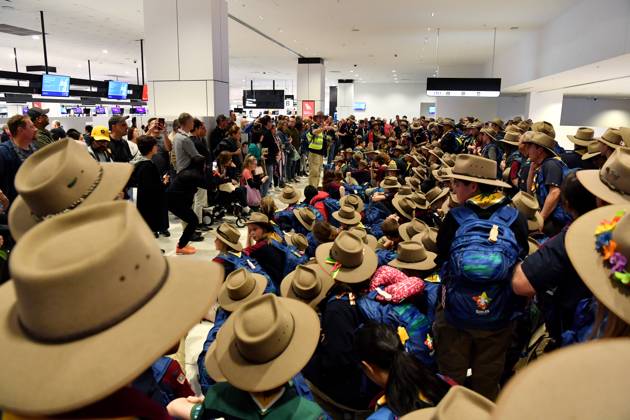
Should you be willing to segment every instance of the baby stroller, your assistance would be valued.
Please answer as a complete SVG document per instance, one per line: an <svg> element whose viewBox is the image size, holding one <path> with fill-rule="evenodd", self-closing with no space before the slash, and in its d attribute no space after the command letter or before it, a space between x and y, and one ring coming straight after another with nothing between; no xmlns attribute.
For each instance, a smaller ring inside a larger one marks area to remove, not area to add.
<svg viewBox="0 0 630 420"><path fill-rule="evenodd" d="M211 203L208 207L203 209L203 216L204 222L210 225L214 224L223 220L224 217L234 217L235 221L234 222L237 227L244 227L247 220L247 216L244 211L242 206L235 194L219 187L216 190L208 192L209 198L208 202Z"/></svg>

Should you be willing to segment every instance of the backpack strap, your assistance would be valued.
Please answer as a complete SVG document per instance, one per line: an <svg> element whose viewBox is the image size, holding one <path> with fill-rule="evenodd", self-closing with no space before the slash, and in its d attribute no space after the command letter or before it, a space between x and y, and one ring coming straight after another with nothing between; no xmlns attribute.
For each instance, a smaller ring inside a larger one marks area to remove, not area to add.
<svg viewBox="0 0 630 420"><path fill-rule="evenodd" d="M519 213L515 208L505 205L494 212L494 213L489 219L490 221L495 222L499 222L503 224L508 227L512 225L518 217Z"/></svg>
<svg viewBox="0 0 630 420"><path fill-rule="evenodd" d="M451 209L450 213L455 219L457 223L461 226L468 220L473 219L479 219L478 215L470 208L464 205L464 206L457 207L453 209Z"/></svg>

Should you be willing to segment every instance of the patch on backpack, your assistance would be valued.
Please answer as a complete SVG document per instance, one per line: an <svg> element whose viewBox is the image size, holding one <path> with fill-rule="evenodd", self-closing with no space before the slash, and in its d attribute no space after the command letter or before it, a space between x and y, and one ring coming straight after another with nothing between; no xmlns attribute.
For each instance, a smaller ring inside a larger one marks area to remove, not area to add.
<svg viewBox="0 0 630 420"><path fill-rule="evenodd" d="M481 295L472 297L476 304L478 309L476 311L477 314L482 315L487 314L490 312L488 308L490 303L492 299L488 297L487 293L484 291Z"/></svg>

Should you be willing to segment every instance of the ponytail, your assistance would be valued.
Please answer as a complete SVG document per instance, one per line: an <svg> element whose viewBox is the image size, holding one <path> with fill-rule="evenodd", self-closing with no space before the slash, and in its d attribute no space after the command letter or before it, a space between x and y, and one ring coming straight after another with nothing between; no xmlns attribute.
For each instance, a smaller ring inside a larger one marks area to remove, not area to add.
<svg viewBox="0 0 630 420"><path fill-rule="evenodd" d="M356 332L354 346L356 352L359 359L388 372L388 381L385 388L385 393L388 407L398 416L402 416L412 411L436 405L448 391L449 386L426 367L415 357L406 351L397 333L392 327L382 324L367 324ZM421 394L428 402L419 399Z"/></svg>

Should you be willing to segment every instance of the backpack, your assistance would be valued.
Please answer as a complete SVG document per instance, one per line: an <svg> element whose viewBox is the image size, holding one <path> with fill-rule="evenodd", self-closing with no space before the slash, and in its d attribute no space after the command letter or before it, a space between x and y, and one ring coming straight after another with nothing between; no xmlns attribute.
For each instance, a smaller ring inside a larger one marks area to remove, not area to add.
<svg viewBox="0 0 630 420"><path fill-rule="evenodd" d="M163 356L156 361L144 372L134 380L132 384L133 388L140 391L165 407L168 404L175 399L195 395L180 365L176 360Z"/></svg>
<svg viewBox="0 0 630 420"><path fill-rule="evenodd" d="M536 174L535 183L535 194L541 207L541 209L549 193L544 178L542 170L539 169ZM562 206L561 202L559 201L551 215L551 218L562 223L567 224L571 222L572 218ZM562 166L563 181L571 172L576 172L579 168L570 169L560 158L551 158L550 161Z"/></svg>
<svg viewBox="0 0 630 420"><path fill-rule="evenodd" d="M296 203L296 204L286 209L278 211L274 214L274 221L279 227L282 231L287 232L294 230L298 233L302 233L307 234L303 232L305 230L297 219L293 212L293 209L304 207L308 207L314 212L317 221L323 221L324 218L320 211L313 206L302 203Z"/></svg>
<svg viewBox="0 0 630 420"><path fill-rule="evenodd" d="M404 343L406 351L411 353L415 356L427 366L434 366L433 351L433 340L431 332L431 325L425 315L421 313L417 307L410 303L402 303L396 304L376 301L376 295L379 293L375 290L365 295L358 300L358 306L361 313L364 318L381 324L385 324L399 329L399 334L405 335L409 338ZM406 332L401 332L402 328Z"/></svg>
<svg viewBox="0 0 630 420"><path fill-rule="evenodd" d="M216 312L214 325L209 331L203 344L202 349L197 359L198 375L198 379L203 395L205 395L209 387L216 383L208 374L205 367L205 360L207 352L212 343L216 340L216 337L220 329L231 314L219 307Z"/></svg>
<svg viewBox="0 0 630 420"><path fill-rule="evenodd" d="M232 264L235 270L243 268L252 273L264 275L267 280L267 285L263 293L268 293L279 294L275 286L269 275L265 272L257 261L253 258L241 252L240 256L232 252L227 253L222 253L217 255L214 259L220 262L226 262ZM226 269L225 274L226 278L229 273Z"/></svg>
<svg viewBox="0 0 630 420"><path fill-rule="evenodd" d="M508 206L502 206L488 219L482 219L469 207L464 206L450 210L459 225L450 248L450 256L442 269L444 309L447 320L456 327L487 330L502 328L508 324L514 308L513 295L511 287L511 276L520 252L520 247L510 227L518 217L518 210Z"/></svg>
<svg viewBox="0 0 630 420"><path fill-rule="evenodd" d="M328 222L335 227L339 227L339 222L333 218L332 214L340 209L339 201L329 197L328 197L323 200L323 204L325 209L328 216Z"/></svg>
<svg viewBox="0 0 630 420"><path fill-rule="evenodd" d="M300 253L296 247L288 244L284 244L274 240L270 240L270 245L284 253L285 257L285 263L284 267L283 278L296 269L299 264L304 264L310 259L307 255Z"/></svg>

